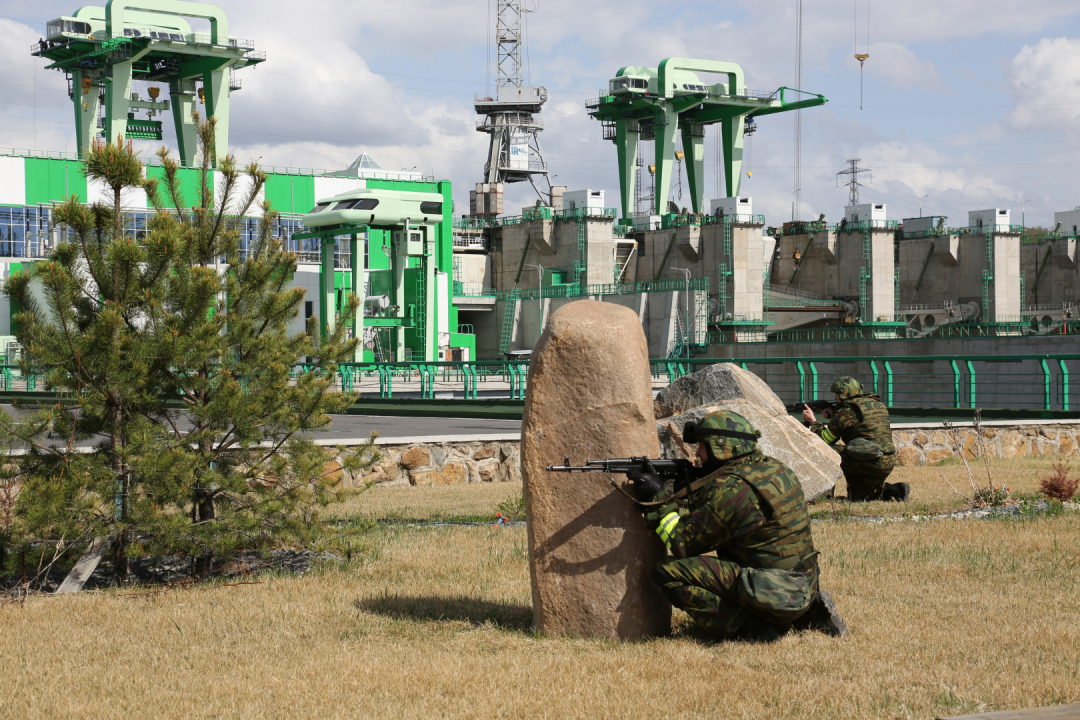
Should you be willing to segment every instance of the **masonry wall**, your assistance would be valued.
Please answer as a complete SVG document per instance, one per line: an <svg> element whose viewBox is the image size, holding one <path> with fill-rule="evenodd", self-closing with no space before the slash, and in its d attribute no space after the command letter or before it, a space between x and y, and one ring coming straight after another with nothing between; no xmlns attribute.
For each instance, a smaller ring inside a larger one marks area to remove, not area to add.
<svg viewBox="0 0 1080 720"><path fill-rule="evenodd" d="M404 445L378 445L382 459L370 468L371 472L357 479L357 485L373 482L380 485L391 486L413 485L418 486L457 484L476 482L521 482L519 442L500 442L479 441L454 443L415 443Z"/></svg>
<svg viewBox="0 0 1080 720"><path fill-rule="evenodd" d="M972 426L960 426L947 430L940 425L898 425L893 432L899 463L904 466L922 466L962 455L969 460L976 458L1073 457L1080 455L1080 423L1027 421L1015 423L984 423L981 439ZM519 442L507 440L446 443L418 443L378 446L383 458L371 468L370 472L350 483L358 486L371 481L381 486L422 486L492 482L521 482Z"/></svg>

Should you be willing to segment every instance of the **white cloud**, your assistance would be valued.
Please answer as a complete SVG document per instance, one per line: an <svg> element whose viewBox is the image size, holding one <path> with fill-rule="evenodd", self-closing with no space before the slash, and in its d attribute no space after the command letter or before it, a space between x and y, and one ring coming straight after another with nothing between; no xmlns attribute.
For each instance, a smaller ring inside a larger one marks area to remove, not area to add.
<svg viewBox="0 0 1080 720"><path fill-rule="evenodd" d="M871 57L866 61L865 70L868 75L885 76L894 86L906 88L921 88L927 90L939 91L944 89L944 85L933 63L919 59L916 54L903 44L892 42L873 43ZM849 62L854 62L853 57Z"/></svg>
<svg viewBox="0 0 1080 720"><path fill-rule="evenodd" d="M1009 118L1013 128L1022 131L1030 130L1066 132L1080 137L1080 128L1076 125L1080 112L1080 40L1062 37L1053 39L1045 38L1034 45L1025 45L1013 59L1010 70L1011 91L1017 103Z"/></svg>

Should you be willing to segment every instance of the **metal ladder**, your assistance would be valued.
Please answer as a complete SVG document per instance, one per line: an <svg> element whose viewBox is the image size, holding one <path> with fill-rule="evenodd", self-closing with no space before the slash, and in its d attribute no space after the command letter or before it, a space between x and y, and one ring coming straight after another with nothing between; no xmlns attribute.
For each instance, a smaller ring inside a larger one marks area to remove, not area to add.
<svg viewBox="0 0 1080 720"><path fill-rule="evenodd" d="M512 299L508 298L503 301L503 312L500 337L500 344L499 349L501 355L509 352L512 339L514 320L516 312L517 301L516 297Z"/></svg>

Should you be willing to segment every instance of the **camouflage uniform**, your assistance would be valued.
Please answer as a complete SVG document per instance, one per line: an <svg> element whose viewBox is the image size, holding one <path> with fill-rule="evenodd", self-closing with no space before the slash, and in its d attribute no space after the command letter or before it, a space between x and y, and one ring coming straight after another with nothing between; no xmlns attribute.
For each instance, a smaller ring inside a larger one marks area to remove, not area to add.
<svg viewBox="0 0 1080 720"><path fill-rule="evenodd" d="M844 446L837 449L841 456L841 467L847 483L849 500L881 500L886 481L896 464L896 458L887 408L877 395L862 392L861 385L853 378L843 377L833 383L831 391L840 396L841 404L833 413L833 417L827 424L819 421L811 424L810 429L831 445L842 439Z"/></svg>
<svg viewBox="0 0 1080 720"><path fill-rule="evenodd" d="M764 625L785 625L802 616L818 591L818 570L802 488L793 472L779 461L757 452L755 441L732 441L728 438L709 437L701 440L708 443L714 459L721 461L718 469L692 484L688 497L664 504L646 516L646 522L655 527L673 555L655 568L651 577L673 604L687 612L698 625L719 636L752 635ZM744 428L756 434L749 422L734 413L720 412L708 416L699 427ZM672 497L670 492L657 498L661 502ZM716 558L706 555L715 550Z"/></svg>

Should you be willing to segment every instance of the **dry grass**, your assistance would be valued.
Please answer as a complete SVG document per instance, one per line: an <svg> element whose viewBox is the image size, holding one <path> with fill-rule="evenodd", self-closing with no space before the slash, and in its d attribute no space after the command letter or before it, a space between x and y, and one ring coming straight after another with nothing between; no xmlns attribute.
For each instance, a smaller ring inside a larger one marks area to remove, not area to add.
<svg viewBox="0 0 1080 720"><path fill-rule="evenodd" d="M842 641L815 634L790 635L775 645L707 644L685 633L685 615L674 638L632 644L537 638L532 635L525 530L466 527L383 528L371 534L362 559L303 578L267 578L265 584L169 591L143 597L113 593L35 599L0 607L0 694L7 717L522 717L927 718L982 710L1038 706L1080 700L1080 546L1080 514L1021 521L950 521L888 524L828 523L814 525L827 588L832 591L854 634ZM474 488L410 488L384 495L383 502L413 491L460 512L455 491Z"/></svg>
<svg viewBox="0 0 1080 720"><path fill-rule="evenodd" d="M331 517L411 519L444 519L448 518L489 519L494 517L498 504L521 494L521 483L469 483L471 484L424 487L376 487L328 510ZM929 514L963 509L966 503L942 479L942 473L951 484L963 493L970 488L967 471L961 463L951 463L934 467L898 467L889 478L890 482L909 482L912 487L912 500L907 503L856 503L820 501L813 508L815 516ZM1038 495L1040 481L1053 473L1054 458L1032 458L1016 460L991 460L990 467L995 484L1004 484L1011 488L1014 496L1034 498ZM986 475L980 459L970 463L977 483L986 486ZM841 480L836 491L837 495L846 496L846 484Z"/></svg>
<svg viewBox="0 0 1080 720"><path fill-rule="evenodd" d="M911 499L908 503L878 502L855 503L820 501L814 505L814 516L821 517L832 515L887 515L930 514L960 510L966 507L965 499L952 490L946 480L961 493L972 496L968 471L959 460L936 466L897 467L889 477L888 482L907 482L911 484ZM994 484L1009 487L1015 498L1046 499L1039 494L1040 481L1053 473L1052 465L1059 459L1049 457L1006 460L990 459L990 471ZM981 458L969 462L976 484L981 487L988 485L986 469ZM847 496L846 484L842 479L836 489L836 496Z"/></svg>
<svg viewBox="0 0 1080 720"><path fill-rule="evenodd" d="M522 494L522 483L470 483L468 484L419 487L404 486L390 487L374 487L363 493L349 498L346 502L327 508L327 516L332 517L371 519L431 519L462 518L489 519L495 517L497 504Z"/></svg>

